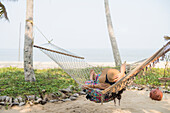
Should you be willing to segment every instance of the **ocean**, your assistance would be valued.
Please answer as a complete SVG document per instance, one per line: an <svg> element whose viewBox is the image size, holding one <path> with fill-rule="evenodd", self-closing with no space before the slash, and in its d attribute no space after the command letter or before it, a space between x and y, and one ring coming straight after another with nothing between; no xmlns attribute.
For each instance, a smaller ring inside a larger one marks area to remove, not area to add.
<svg viewBox="0 0 170 113"><path fill-rule="evenodd" d="M83 48L85 49L70 49L68 50L72 52L79 56L85 57L85 60L88 62L114 62L113 53L112 55L112 50L108 48L98 48L100 49L92 48L93 49L85 48L87 49ZM142 60L149 57L156 52L156 49L119 49L122 61L132 62L136 62L137 61ZM19 54L18 49L0 49L0 61L23 61L23 50L20 50L20 60L19 58ZM38 49L35 48L33 54L33 60L39 62L52 62L52 60Z"/></svg>

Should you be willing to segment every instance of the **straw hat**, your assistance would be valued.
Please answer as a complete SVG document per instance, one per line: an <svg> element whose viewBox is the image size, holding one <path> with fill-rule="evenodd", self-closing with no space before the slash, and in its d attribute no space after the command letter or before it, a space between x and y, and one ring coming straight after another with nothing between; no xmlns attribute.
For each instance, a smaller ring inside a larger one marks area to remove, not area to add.
<svg viewBox="0 0 170 113"><path fill-rule="evenodd" d="M107 77L109 81L110 82L115 82L113 78L114 78L114 76L119 74L120 72L116 69L111 69L107 68L103 70L99 78L99 82L101 83L105 83L106 79L106 75L107 73Z"/></svg>

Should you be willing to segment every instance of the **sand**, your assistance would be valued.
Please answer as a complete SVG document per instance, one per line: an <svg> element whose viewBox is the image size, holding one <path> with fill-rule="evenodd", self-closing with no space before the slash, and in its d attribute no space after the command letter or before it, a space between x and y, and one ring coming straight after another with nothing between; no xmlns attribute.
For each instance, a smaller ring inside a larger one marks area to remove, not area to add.
<svg viewBox="0 0 170 113"><path fill-rule="evenodd" d="M34 69L42 69L55 68L59 68L59 66L54 62L34 62L33 65ZM23 62L16 62L18 61L14 62L15 61L11 62L4 62L0 61L0 68L5 67L10 67L10 66L19 68L23 68L24 66L23 67ZM89 62L87 63L93 66L107 66L114 67L114 63L112 62ZM158 68L164 68L165 66L165 62L160 62L158 63L157 63L155 67ZM134 62L132 62L127 62L127 64L130 64ZM170 63L168 63L168 67L170 67Z"/></svg>
<svg viewBox="0 0 170 113"><path fill-rule="evenodd" d="M33 105L35 106L26 105L21 107L15 106L8 110L0 110L0 113L170 113L170 94L164 94L162 101L155 101L150 99L149 96L149 91L143 91L145 90L140 91L134 90L128 90L124 92L122 96L121 104L119 107L118 102L118 100L116 105L117 106L115 106L113 101L106 103L105 102L102 106L100 103L95 103L88 100L86 100L85 96L79 96L77 100L68 102L64 102L48 103L44 105Z"/></svg>
<svg viewBox="0 0 170 113"><path fill-rule="evenodd" d="M95 103L88 100L86 100L85 96L80 96L76 101L64 102L48 103L44 105L33 105L35 106L26 105L21 107L15 106L7 110L3 109L5 108L1 108L0 113L170 113L170 94L164 94L162 101L155 101L150 99L149 96L149 91L143 91L145 90L140 91L134 90L128 90L124 92L122 96L121 105L119 106L117 100L117 105L115 106L113 101L106 103L105 102L102 106L100 103ZM53 62L34 62L34 68L39 69L54 68L58 68L58 66ZM3 67L7 67L11 66L14 67L23 68L23 63L21 62L0 62L0 68ZM99 63L91 63L91 64L96 66L97 65L111 66L114 64L110 63L101 62ZM160 62L160 63L155 66L158 68L164 68L164 62Z"/></svg>

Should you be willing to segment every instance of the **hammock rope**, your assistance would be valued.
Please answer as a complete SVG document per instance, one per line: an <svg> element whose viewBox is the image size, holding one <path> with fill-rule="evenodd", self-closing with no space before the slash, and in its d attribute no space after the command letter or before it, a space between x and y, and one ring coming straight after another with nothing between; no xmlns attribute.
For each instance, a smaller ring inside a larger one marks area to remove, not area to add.
<svg viewBox="0 0 170 113"><path fill-rule="evenodd" d="M170 51L170 41L165 45L153 55L144 61L143 62L143 63L139 65L134 69L130 72L124 77L108 88L102 91L102 94L105 94L110 91L115 92L117 92L121 90L128 85L129 85L128 82L129 81L133 80L133 79L139 72L152 63L155 63L153 64L157 63L160 57L165 55L166 53Z"/></svg>
<svg viewBox="0 0 170 113"><path fill-rule="evenodd" d="M85 61L84 57L79 56L75 54L57 46L51 43L44 34L40 31L38 27L34 25L38 32L49 42L41 46L37 46L35 45L33 46L39 49L45 54L49 57L55 62L69 75L81 86L82 85L86 82L85 81L89 80L90 76L90 70L92 69L97 73L101 72L102 71L102 67L94 67L90 65ZM147 59L137 66L124 77L111 86L104 90L89 88L87 89L91 90L90 93L92 97L96 97L96 93L99 94L101 99L101 104L103 104L104 100L105 97L107 96L111 97L106 101L114 100L115 102L115 98L118 98L120 103L121 95L126 87L127 86L133 82L134 78L139 72L152 63L154 64L158 62L160 57L165 55L170 49L170 40L168 43L159 50L153 55ZM91 92L95 92L95 93L91 93Z"/></svg>
<svg viewBox="0 0 170 113"><path fill-rule="evenodd" d="M45 45L39 46L34 45L34 47L38 48L44 53L48 56L54 61L66 72L80 85L82 85L86 82L85 81L89 80L90 76L89 72L90 72L91 69L94 69L96 73L97 73L101 72L102 68L100 67L94 67L90 65L86 62L85 61L84 57L77 56L77 55L66 50L56 46L56 45L50 43L46 43ZM152 63L157 63L160 57L165 55L170 49L170 41L165 45L153 55L144 61L140 64L134 69L127 74L127 75L111 86L104 90L101 90L89 88L87 89L93 90L101 94L101 103L103 104L104 97L105 95L109 95L112 93L116 94L115 95L123 92L124 88L132 82L134 78L139 72Z"/></svg>
<svg viewBox="0 0 170 113"><path fill-rule="evenodd" d="M79 56L62 48L59 47L51 43L47 43L40 46L35 45L33 46L39 49L45 54L49 57L55 62L66 72L80 85L83 85L90 77L90 70L93 69L94 69L95 72L100 72L101 70L101 68L99 67L94 67L90 65L85 61L84 57Z"/></svg>

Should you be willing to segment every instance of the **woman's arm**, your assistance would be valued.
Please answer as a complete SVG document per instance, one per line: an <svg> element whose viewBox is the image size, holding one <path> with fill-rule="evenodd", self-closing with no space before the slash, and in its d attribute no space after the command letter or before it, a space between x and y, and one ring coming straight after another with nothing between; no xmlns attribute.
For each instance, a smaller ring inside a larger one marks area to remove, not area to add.
<svg viewBox="0 0 170 113"><path fill-rule="evenodd" d="M117 82L118 81L125 76L126 66L126 62L124 62L121 66L120 73L118 75L114 76L114 82Z"/></svg>
<svg viewBox="0 0 170 113"><path fill-rule="evenodd" d="M96 83L95 88L101 89L105 89L109 87L110 85L111 84L103 83L99 83L101 84L97 84Z"/></svg>
<svg viewBox="0 0 170 113"><path fill-rule="evenodd" d="M87 89L89 88L87 87L92 88L105 89L109 87L111 85L104 83L99 83L101 84L92 85L94 84L87 85L83 85L84 90L85 89Z"/></svg>

